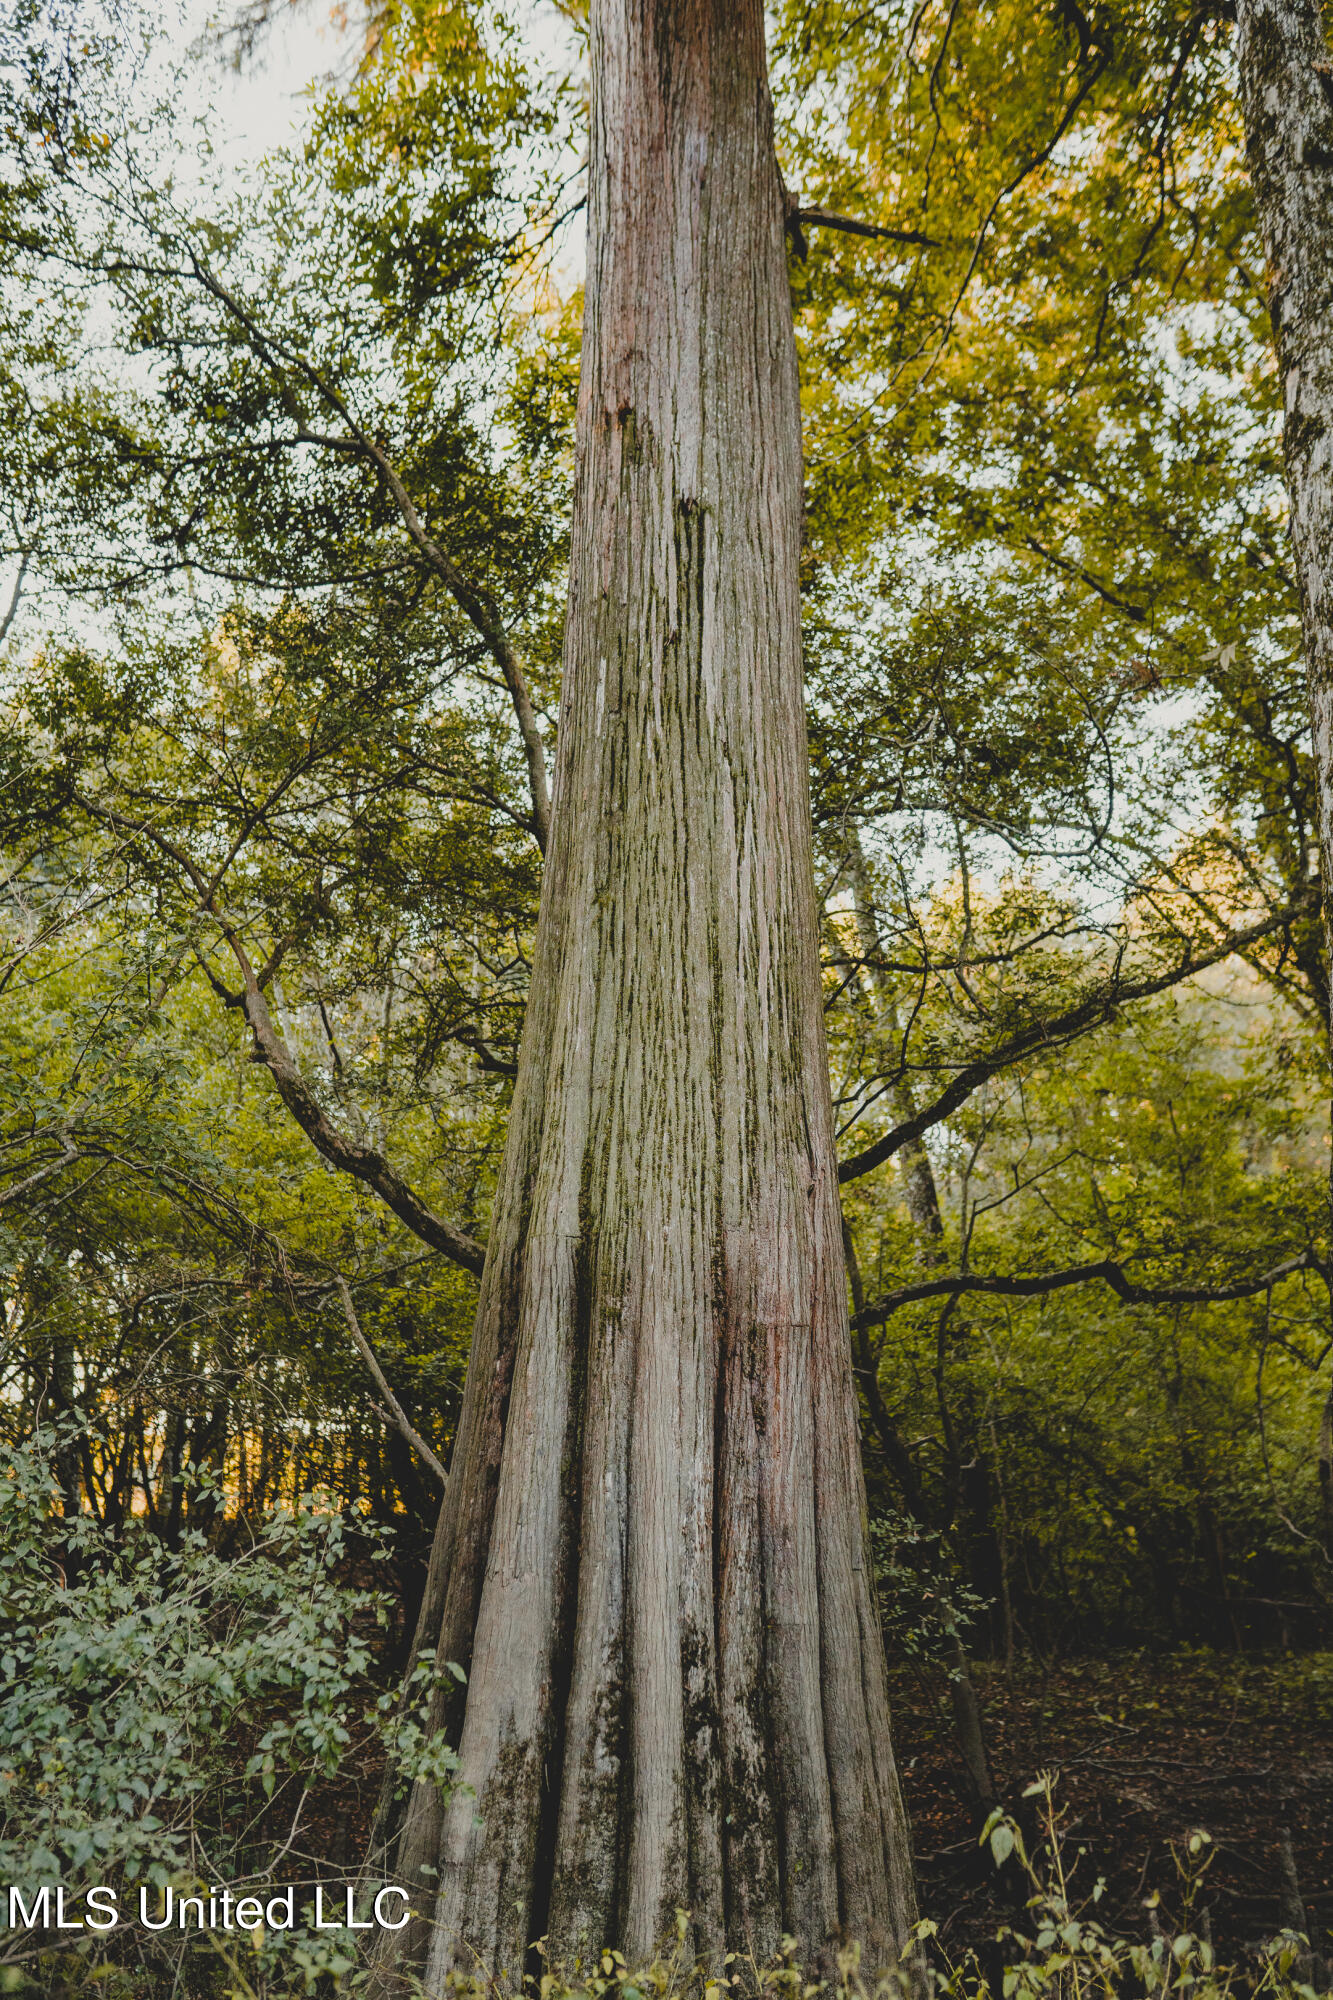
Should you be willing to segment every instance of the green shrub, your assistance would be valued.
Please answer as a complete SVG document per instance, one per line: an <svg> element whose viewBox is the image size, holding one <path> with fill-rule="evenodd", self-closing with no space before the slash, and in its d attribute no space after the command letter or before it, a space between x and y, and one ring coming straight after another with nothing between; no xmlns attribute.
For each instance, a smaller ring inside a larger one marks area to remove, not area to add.
<svg viewBox="0 0 1333 2000"><path fill-rule="evenodd" d="M222 1557L193 1531L172 1551L139 1520L114 1533L86 1514L68 1520L57 1513L53 1466L61 1439L48 1431L11 1450L0 1476L0 1880L30 1898L46 1885L64 1884L72 1896L101 1883L115 1888L123 1911L143 1887L196 1893L200 1885L229 1884L242 1893L300 1874L293 1846L312 1788L391 1733L422 1763L447 1775L447 1761L371 1682L369 1636L385 1617L386 1597L340 1580L352 1553L382 1554L380 1538L362 1550L367 1526L308 1499L299 1510L268 1513L239 1552ZM98 1990L156 1994L175 1983L162 1958L203 1957L217 1977L194 1974L184 1991L241 1990L208 1933L156 1937L122 1923L116 1930L59 1943L37 1931L0 1929L0 1989L62 1990L101 1961ZM300 1985L338 1964L327 1943L294 1931L269 1940L292 1961Z"/></svg>

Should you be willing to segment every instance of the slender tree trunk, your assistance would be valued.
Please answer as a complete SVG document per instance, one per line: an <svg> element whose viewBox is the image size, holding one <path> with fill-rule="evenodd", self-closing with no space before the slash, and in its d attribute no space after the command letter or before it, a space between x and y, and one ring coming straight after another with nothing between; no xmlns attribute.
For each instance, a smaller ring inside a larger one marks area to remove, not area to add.
<svg viewBox="0 0 1333 2000"><path fill-rule="evenodd" d="M844 1248L855 1318L854 1335L855 1369L880 1446L901 1492L908 1512L920 1520L926 1519L926 1508L920 1479L909 1451L884 1401L878 1378L878 1356L862 1318L865 1307L864 1287L852 1232L844 1216L843 1225Z"/></svg>
<svg viewBox="0 0 1333 2000"><path fill-rule="evenodd" d="M912 1916L909 1844L889 1739L885 1664L868 1559L817 950L797 592L802 477L795 354L759 0L593 0L588 270L564 688L553 815L528 1017L460 1427L426 1603L430 1642L469 1672L459 1738L461 1793L440 1809L426 1785L413 1791L396 1876L433 1883L426 1991L476 1959L512 1982L538 1934L559 1954L615 1941L630 1955L649 1954L687 1908L698 1951L771 1950L789 1930L812 1960L849 1934L881 1960L902 1941Z"/></svg>
<svg viewBox="0 0 1333 2000"><path fill-rule="evenodd" d="M954 1632L950 1651L949 1692L959 1748L976 1803L984 1815L995 1803L996 1793L986 1749L982 1712L961 1636ZM907 1206L915 1228L917 1257L925 1270L939 1269L946 1261L943 1214L932 1162L925 1142L918 1137L900 1150ZM876 968L882 952L869 874L858 833L853 832L851 861L857 930L870 988L882 1018L898 1029L894 995ZM858 1370L878 1434L898 1476L909 1511L924 1519L920 1482L884 1405L867 1332L858 1326ZM904 1074L894 1086L892 1098L895 1114L904 1124L916 1116L917 1108L909 1079ZM849 1229L843 1223L857 1321L864 1307L863 1289Z"/></svg>
<svg viewBox="0 0 1333 2000"><path fill-rule="evenodd" d="M1237 0L1237 49L1248 159L1267 259L1270 307L1283 393L1285 458L1292 540L1301 601L1312 724L1327 939L1333 886L1333 64L1318 0Z"/></svg>
<svg viewBox="0 0 1333 2000"><path fill-rule="evenodd" d="M1320 0L1237 0L1237 52L1249 169L1264 240L1273 331L1283 394L1285 464L1291 535L1300 595L1315 772L1326 967L1333 967L1333 59ZM1325 1519L1330 1509L1325 1485Z"/></svg>
<svg viewBox="0 0 1333 2000"><path fill-rule="evenodd" d="M908 1210L916 1231L917 1253L924 1269L938 1269L945 1261L943 1216L931 1159L923 1139L915 1138L899 1149L899 1158ZM876 967L882 949L867 866L858 833L852 833L853 896L859 942L866 965L869 986L878 1008L896 1032L899 1026L894 998ZM896 1117L905 1124L916 1116L918 1109L909 1079L905 1074L894 1084L891 1099Z"/></svg>
<svg viewBox="0 0 1333 2000"><path fill-rule="evenodd" d="M1319 1525L1323 1534L1323 1551L1328 1561L1333 1563L1333 1389L1323 1399L1323 1409L1319 1414Z"/></svg>
<svg viewBox="0 0 1333 2000"><path fill-rule="evenodd" d="M184 1484L182 1476L182 1465L186 1433L186 1420L184 1412L177 1410L170 1420L167 1446L164 1452L164 1478L159 1497L159 1509L164 1513L163 1539L166 1546L173 1551L180 1548L184 1506Z"/></svg>
<svg viewBox="0 0 1333 2000"><path fill-rule="evenodd" d="M979 1813L983 1816L995 1805L997 1796L987 1753L981 1708L961 1637L955 1632L952 1637L950 1655L949 1691L959 1749Z"/></svg>

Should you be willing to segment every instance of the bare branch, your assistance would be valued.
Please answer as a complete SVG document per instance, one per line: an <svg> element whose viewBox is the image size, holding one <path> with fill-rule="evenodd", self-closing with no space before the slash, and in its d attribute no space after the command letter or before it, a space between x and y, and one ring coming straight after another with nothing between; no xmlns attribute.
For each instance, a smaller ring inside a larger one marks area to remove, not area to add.
<svg viewBox="0 0 1333 2000"><path fill-rule="evenodd" d="M284 1104L320 1154L341 1170L367 1184L418 1237L479 1277L486 1261L484 1246L431 1212L381 1153L351 1140L332 1124L305 1082L273 1020L253 969L231 923L217 918L240 971L244 986L243 1010L254 1038L256 1057L269 1069Z"/></svg>
<svg viewBox="0 0 1333 2000"><path fill-rule="evenodd" d="M352 1340L385 1399L398 1427L410 1445L436 1475L442 1486L447 1486L447 1473L442 1463L429 1445L412 1426L383 1373L371 1347L364 1335L355 1312L349 1287L340 1273L335 1280Z"/></svg>
<svg viewBox="0 0 1333 2000"><path fill-rule="evenodd" d="M788 210L788 228L792 232L798 255L805 256L803 234L806 226L819 226L854 235L926 247L937 247L937 240L918 230L903 229L879 225L836 213L822 207L803 207L792 201Z"/></svg>
<svg viewBox="0 0 1333 2000"><path fill-rule="evenodd" d="M6 638L19 608L30 559L28 551L24 550L22 554L8 606L4 615L0 620L0 643Z"/></svg>
<svg viewBox="0 0 1333 2000"><path fill-rule="evenodd" d="M273 1021L256 972L240 939L238 923L217 908L217 879L210 884L188 854L154 827L84 799L85 808L108 823L152 841L185 875L195 890L200 911L217 924L241 975L242 991L235 996L205 967L212 984L226 1004L241 1007L254 1038L254 1058L268 1068L286 1108L320 1154L334 1166L368 1185L418 1238L479 1277L486 1261L484 1246L431 1211L379 1151L355 1142L333 1125L306 1082Z"/></svg>
<svg viewBox="0 0 1333 2000"><path fill-rule="evenodd" d="M839 1166L839 1182L848 1182L874 1169L963 1106L974 1091L994 1075L1037 1050L1058 1048L1109 1020L1125 1005L1163 992L1283 928L1317 904L1317 889L1312 886L1303 898L1252 925L1231 932L1207 950L1197 953L1190 947L1183 958L1165 972L1136 981L1123 980L1114 971L1061 1014L1029 1024L988 1053L964 1065L950 1083L918 1113Z"/></svg>
<svg viewBox="0 0 1333 2000"><path fill-rule="evenodd" d="M67 1133L62 1135L62 1152L61 1156L0 1193L0 1207L6 1206L48 1179L52 1178L81 1155Z"/></svg>
<svg viewBox="0 0 1333 2000"><path fill-rule="evenodd" d="M895 1290L857 1314L853 1324L858 1329L882 1323L902 1306L936 1297L953 1298L969 1292L1011 1297L1041 1296L1068 1287L1091 1282L1106 1283L1125 1303L1157 1305L1222 1303L1252 1297L1269 1290L1287 1278L1304 1271L1316 1271L1329 1282L1333 1268L1307 1251L1252 1278L1221 1286L1145 1286L1131 1279L1118 1262L1105 1260L1026 1277L969 1272L927 1280Z"/></svg>

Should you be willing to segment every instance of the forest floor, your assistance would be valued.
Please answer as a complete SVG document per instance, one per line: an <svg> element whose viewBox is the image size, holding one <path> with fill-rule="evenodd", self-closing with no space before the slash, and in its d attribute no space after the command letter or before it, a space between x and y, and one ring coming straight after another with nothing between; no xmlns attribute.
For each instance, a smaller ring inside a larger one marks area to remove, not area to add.
<svg viewBox="0 0 1333 2000"><path fill-rule="evenodd" d="M1191 1652L1065 1662L1047 1671L1024 1659L1010 1673L982 1664L974 1668L994 1777L1003 1802L1032 1830L1035 1810L1022 1791L1042 1770L1058 1774L1055 1799L1066 1815L1067 1850L1086 1849L1075 1876L1075 1900L1104 1875L1107 1888L1094 1914L1108 1930L1147 1942L1150 1920L1144 1901L1157 1889L1168 1929L1180 1916L1180 1887L1173 1855L1196 1827L1209 1831L1214 1853L1200 1897L1221 1963L1236 1963L1284 1924L1281 1836L1288 1829L1310 1936L1327 1957L1333 1946L1333 1653L1251 1658ZM942 1675L902 1669L893 1676L894 1737L913 1830L922 1914L934 1918L951 1959L985 1947L1004 1923L1024 1927L1023 1888L999 1875L977 1839L979 1816L969 1797ZM340 1873L359 1859L378 1795L379 1770L367 1767L327 1788L306 1821L303 1842L321 1872Z"/></svg>
<svg viewBox="0 0 1333 2000"><path fill-rule="evenodd" d="M1291 1905L1283 1897L1282 1838L1287 1829L1314 1947L1328 1955L1333 1917L1333 1654L1238 1658L1191 1652L1157 1659L1133 1656L1060 1664L1048 1672L1026 1661L1009 1672L979 1665L975 1676L997 1788L1004 1803L1031 1827L1034 1802L1020 1800L1024 1789L1042 1770L1058 1773L1055 1798L1066 1814L1066 1850L1086 1849L1074 1883L1086 1896L1099 1874L1107 1884L1095 1916L1107 1929L1147 1942L1150 1920L1144 1899L1159 1890L1165 1918L1178 1916L1182 1896L1174 1857L1194 1828L1211 1834L1214 1854L1194 1912L1205 1906L1219 1960L1232 1963L1280 1928ZM922 1913L934 1917L951 1958L983 1946L1001 1924L1022 1921L1022 1891L1005 1883L977 1842L978 1811L971 1805L941 1681L904 1670L895 1676L894 1734L914 1836Z"/></svg>

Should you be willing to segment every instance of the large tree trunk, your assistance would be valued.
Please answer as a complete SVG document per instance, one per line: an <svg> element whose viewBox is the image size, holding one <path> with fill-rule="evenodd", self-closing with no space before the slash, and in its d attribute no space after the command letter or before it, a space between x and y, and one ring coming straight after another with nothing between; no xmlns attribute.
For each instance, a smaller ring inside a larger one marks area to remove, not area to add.
<svg viewBox="0 0 1333 2000"><path fill-rule="evenodd" d="M843 1935L862 1939L875 1959L895 1952L913 1917L909 1845L890 1743L884 1662L865 1532L817 946L797 594L802 475L795 354L759 0L594 0L588 266L565 678L549 857L515 1102L427 1611L440 1654L469 1670L459 1741L461 1793L441 1813L418 1785L397 1852L398 1880L436 1880L425 1984L435 1994L456 1963L515 1978L536 1935L561 1954L615 1941L630 1955L649 1954L687 1908L698 1951L771 1950L789 1930L813 1959Z"/></svg>

